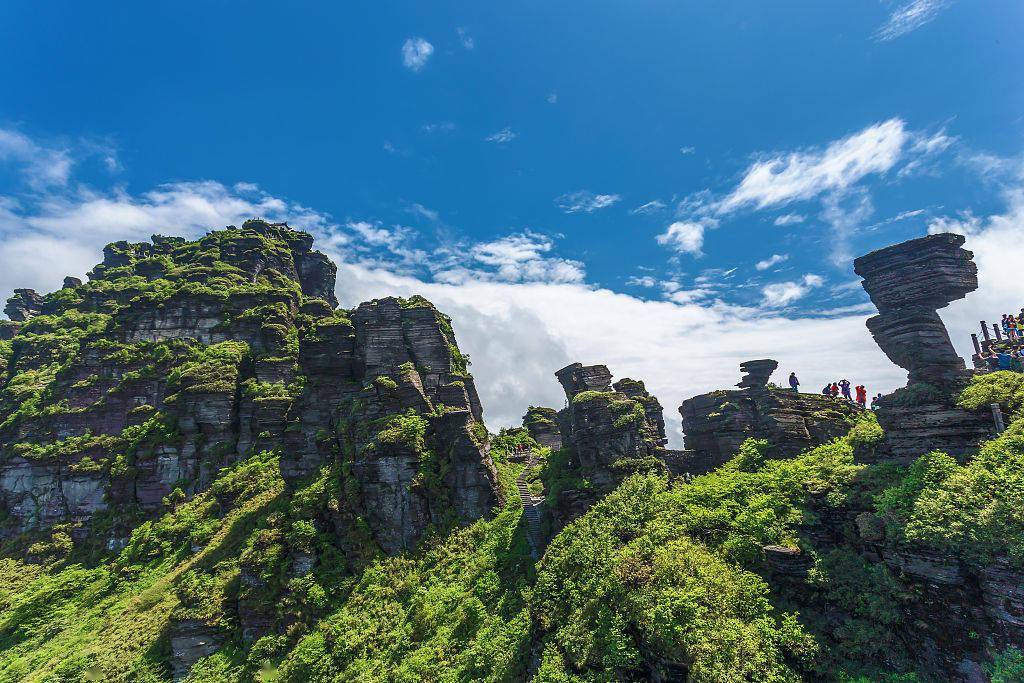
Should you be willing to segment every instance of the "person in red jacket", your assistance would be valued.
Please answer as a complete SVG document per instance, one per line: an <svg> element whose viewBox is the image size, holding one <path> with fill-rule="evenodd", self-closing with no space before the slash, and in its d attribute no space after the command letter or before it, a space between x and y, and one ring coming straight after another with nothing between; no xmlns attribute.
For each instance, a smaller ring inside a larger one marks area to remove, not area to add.
<svg viewBox="0 0 1024 683"><path fill-rule="evenodd" d="M866 407L867 400L867 396L866 387L863 385L859 385L855 387L856 393L856 401L858 405L862 408Z"/></svg>

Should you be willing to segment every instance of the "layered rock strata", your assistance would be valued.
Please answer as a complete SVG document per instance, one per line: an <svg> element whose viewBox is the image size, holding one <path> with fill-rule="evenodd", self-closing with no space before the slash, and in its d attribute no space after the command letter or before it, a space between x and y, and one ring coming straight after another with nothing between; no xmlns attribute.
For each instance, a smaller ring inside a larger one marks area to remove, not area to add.
<svg viewBox="0 0 1024 683"><path fill-rule="evenodd" d="M348 507L331 523L343 526L358 517L369 523L379 544L389 553L413 547L429 525L441 526L449 519L468 521L487 516L499 502L496 472L485 450L487 436L477 391L456 345L449 320L425 301L388 298L362 304L348 318L335 320L318 328L316 334L300 338L299 367L307 378L305 388L289 410L281 468L287 482L296 482L328 465L342 466L353 473Z"/></svg>
<svg viewBox="0 0 1024 683"><path fill-rule="evenodd" d="M846 402L815 394L802 394L765 386L777 364L774 360L763 360L741 363L741 370L747 374L739 384L743 390L719 390L685 400L679 408L684 435L685 469L692 473L702 473L710 471L730 460L748 437L768 440L770 457L781 458L792 457L807 449L847 434L857 409Z"/></svg>
<svg viewBox="0 0 1024 683"><path fill-rule="evenodd" d="M651 471L668 472L664 462L666 438L661 404L646 391L643 382L625 378L611 385L612 374L605 365L584 366L575 362L555 373L567 395L568 405L559 415L563 445L560 471L549 473L555 481L548 483L548 504L554 528L558 529L584 512L598 499L613 489L626 477L633 473Z"/></svg>
<svg viewBox="0 0 1024 683"><path fill-rule="evenodd" d="M562 446L562 437L558 421L558 412L553 408L530 406L526 414L523 418L523 425L527 430L532 438L542 446L558 451Z"/></svg>
<svg viewBox="0 0 1024 683"><path fill-rule="evenodd" d="M291 486L329 471L347 495L343 505L319 522L341 536L357 536L389 553L410 548L428 528L471 521L487 515L498 502L496 476L487 453L480 401L448 319L424 299L384 299L363 304L351 312L336 310L334 264L313 249L311 235L256 219L194 241L157 236L149 243L110 243L85 284L69 278L62 289L44 297L20 289L7 307L20 326L1 350L7 366L0 387L0 533L7 536L69 522L84 536L97 513L111 510L110 543L118 544L133 524L207 488L221 468L260 450L282 450L281 473Z"/></svg>
<svg viewBox="0 0 1024 683"><path fill-rule="evenodd" d="M891 361L908 371L908 387L882 399L877 416L885 431L890 457L905 462L933 449L940 449L957 456L965 455L992 432L991 419L982 413L967 411L956 406L955 399L969 378L963 359L957 355L937 310L975 290L978 286L976 266L971 252L962 248L964 236L946 233L908 241L876 251L854 260L855 272L863 278L863 287L880 312L866 322L872 336Z"/></svg>

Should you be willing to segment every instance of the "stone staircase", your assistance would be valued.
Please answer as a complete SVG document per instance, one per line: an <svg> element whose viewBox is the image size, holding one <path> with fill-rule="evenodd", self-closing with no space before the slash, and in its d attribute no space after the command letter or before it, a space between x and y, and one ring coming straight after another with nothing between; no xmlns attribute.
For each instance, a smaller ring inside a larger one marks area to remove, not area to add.
<svg viewBox="0 0 1024 683"><path fill-rule="evenodd" d="M534 559L539 559L542 543L540 529L540 514L539 507L545 498L533 496L529 489L527 477L530 468L537 465L541 461L531 450L525 462L526 467L516 480L517 491L522 502L524 511L523 515L527 526L527 535L531 550L531 554Z"/></svg>

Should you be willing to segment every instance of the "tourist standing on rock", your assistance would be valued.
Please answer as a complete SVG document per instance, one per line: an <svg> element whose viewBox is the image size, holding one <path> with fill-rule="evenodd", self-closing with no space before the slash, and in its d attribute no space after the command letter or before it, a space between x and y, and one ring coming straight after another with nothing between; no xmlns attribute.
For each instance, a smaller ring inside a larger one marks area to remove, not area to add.
<svg viewBox="0 0 1024 683"><path fill-rule="evenodd" d="M794 371L790 373L789 380L789 384L792 389L795 393L800 393L798 388L800 383Z"/></svg>
<svg viewBox="0 0 1024 683"><path fill-rule="evenodd" d="M839 386L841 389L843 397L848 401L852 401L851 390L851 383L845 378L839 382Z"/></svg>
<svg viewBox="0 0 1024 683"><path fill-rule="evenodd" d="M866 387L863 385L856 385L856 402L862 409L866 407L867 400L867 396Z"/></svg>
<svg viewBox="0 0 1024 683"><path fill-rule="evenodd" d="M871 410L877 410L879 406L879 402L880 402L883 396L880 391L871 401Z"/></svg>

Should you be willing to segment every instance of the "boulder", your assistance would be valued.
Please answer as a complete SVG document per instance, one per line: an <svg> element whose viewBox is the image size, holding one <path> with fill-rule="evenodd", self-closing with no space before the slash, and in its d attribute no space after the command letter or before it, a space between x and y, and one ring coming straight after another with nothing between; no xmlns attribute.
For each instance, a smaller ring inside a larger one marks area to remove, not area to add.
<svg viewBox="0 0 1024 683"><path fill-rule="evenodd" d="M744 375L736 386L745 389L757 390L765 388L769 380L771 375L778 368L778 362L770 359L764 359L762 360L752 360L741 363L740 367L741 371Z"/></svg>
<svg viewBox="0 0 1024 683"><path fill-rule="evenodd" d="M43 303L43 297L36 293L34 289L20 288L14 290L14 295L8 299L4 311L11 321L23 322L38 314L42 311Z"/></svg>

